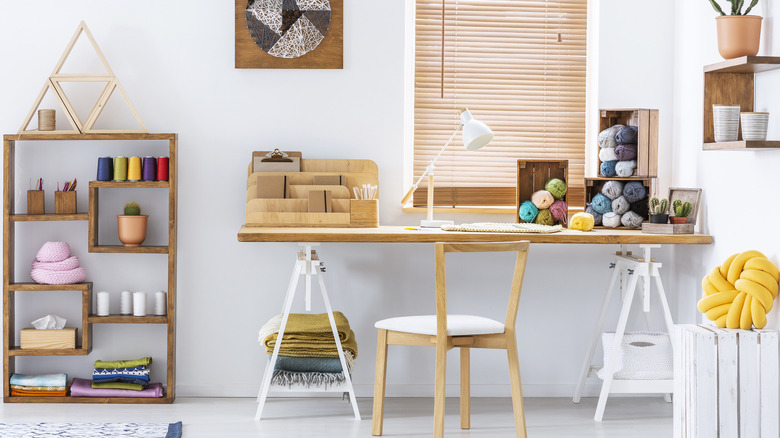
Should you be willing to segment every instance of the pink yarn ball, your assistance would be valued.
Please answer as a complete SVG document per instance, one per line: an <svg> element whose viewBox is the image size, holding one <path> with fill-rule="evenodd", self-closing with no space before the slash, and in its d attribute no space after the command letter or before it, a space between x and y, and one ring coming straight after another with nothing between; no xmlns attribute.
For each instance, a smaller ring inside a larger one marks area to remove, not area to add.
<svg viewBox="0 0 780 438"><path fill-rule="evenodd" d="M557 222L567 223L568 209L567 203L562 200L556 200L549 208L554 220Z"/></svg>

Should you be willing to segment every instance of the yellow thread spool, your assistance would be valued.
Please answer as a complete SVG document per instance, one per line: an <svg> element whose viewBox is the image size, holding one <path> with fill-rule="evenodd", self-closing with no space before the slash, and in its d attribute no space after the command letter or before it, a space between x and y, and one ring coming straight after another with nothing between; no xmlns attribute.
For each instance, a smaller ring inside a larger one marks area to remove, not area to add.
<svg viewBox="0 0 780 438"><path fill-rule="evenodd" d="M128 163L128 167L127 176L128 181L140 181L142 173L141 172L141 157L129 157Z"/></svg>

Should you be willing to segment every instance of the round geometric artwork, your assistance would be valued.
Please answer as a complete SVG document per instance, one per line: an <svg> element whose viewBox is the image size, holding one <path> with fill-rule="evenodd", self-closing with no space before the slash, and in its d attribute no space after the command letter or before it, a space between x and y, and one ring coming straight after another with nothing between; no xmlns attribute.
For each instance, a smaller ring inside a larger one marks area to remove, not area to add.
<svg viewBox="0 0 780 438"><path fill-rule="evenodd" d="M297 58L315 49L321 42L327 33L331 19L331 8L328 0L249 0L246 11L246 23L251 36L258 47L270 55L281 58Z"/></svg>

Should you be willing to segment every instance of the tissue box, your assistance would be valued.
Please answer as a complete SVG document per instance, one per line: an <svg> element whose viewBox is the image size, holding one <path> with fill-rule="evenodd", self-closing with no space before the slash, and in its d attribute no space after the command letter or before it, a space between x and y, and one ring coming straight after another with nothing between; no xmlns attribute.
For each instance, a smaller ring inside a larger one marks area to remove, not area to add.
<svg viewBox="0 0 780 438"><path fill-rule="evenodd" d="M43 330L35 329L24 329L20 330L20 345L21 349L76 349L77 328L66 328L60 329L47 329Z"/></svg>

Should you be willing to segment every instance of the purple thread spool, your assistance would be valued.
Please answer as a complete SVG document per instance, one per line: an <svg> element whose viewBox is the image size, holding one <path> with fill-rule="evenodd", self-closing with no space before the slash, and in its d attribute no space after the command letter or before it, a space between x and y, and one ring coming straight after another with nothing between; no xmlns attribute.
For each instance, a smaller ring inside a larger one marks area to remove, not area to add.
<svg viewBox="0 0 780 438"><path fill-rule="evenodd" d="M97 181L110 181L113 176L113 161L112 157L99 157L98 161L97 174Z"/></svg>
<svg viewBox="0 0 780 438"><path fill-rule="evenodd" d="M143 160L143 181L155 181L157 176L156 159L151 156L146 156Z"/></svg>

